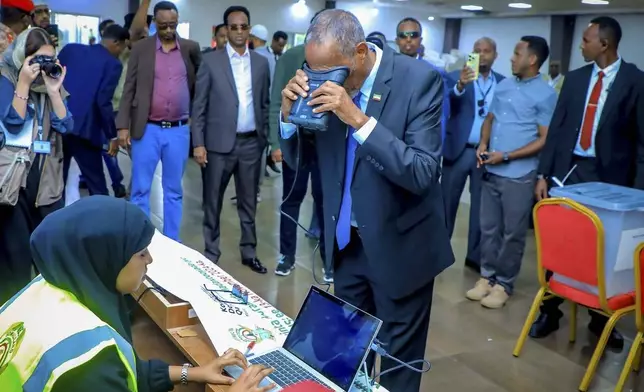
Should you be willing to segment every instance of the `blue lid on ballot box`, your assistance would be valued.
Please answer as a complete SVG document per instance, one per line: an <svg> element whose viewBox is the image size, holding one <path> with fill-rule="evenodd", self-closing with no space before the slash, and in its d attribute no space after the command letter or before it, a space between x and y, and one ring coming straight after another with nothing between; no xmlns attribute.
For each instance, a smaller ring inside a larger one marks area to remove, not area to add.
<svg viewBox="0 0 644 392"><path fill-rule="evenodd" d="M550 195L554 197L561 197L568 198L587 206L600 208L615 211L631 211L640 209L644 209L644 191L637 189L619 186L606 183L594 182L590 182L561 187L555 187L550 190Z"/></svg>

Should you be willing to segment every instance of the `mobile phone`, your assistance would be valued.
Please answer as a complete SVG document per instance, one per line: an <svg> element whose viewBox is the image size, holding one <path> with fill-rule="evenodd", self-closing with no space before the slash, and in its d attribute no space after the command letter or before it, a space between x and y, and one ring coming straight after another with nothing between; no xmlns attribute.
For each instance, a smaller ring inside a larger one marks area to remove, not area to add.
<svg viewBox="0 0 644 392"><path fill-rule="evenodd" d="M482 161L486 161L490 158L489 157L488 153L482 153L481 152L480 157Z"/></svg>
<svg viewBox="0 0 644 392"><path fill-rule="evenodd" d="M59 34L59 26L56 24L49 24L45 29L45 30L49 35L57 38L58 40Z"/></svg>
<svg viewBox="0 0 644 392"><path fill-rule="evenodd" d="M474 80L478 79L479 75L479 69L480 57L479 53L469 53L466 65L473 70L475 74L474 79Z"/></svg>

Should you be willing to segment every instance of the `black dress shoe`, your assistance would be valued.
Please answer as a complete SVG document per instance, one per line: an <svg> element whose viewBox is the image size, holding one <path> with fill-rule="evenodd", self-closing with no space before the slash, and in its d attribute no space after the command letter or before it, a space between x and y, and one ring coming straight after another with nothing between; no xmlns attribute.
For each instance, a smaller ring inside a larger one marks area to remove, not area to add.
<svg viewBox="0 0 644 392"><path fill-rule="evenodd" d="M540 313L537 319L533 324L530 330L529 335L530 337L538 339L546 337L552 333L559 329L559 320L561 317L561 315L554 315L546 313Z"/></svg>
<svg viewBox="0 0 644 392"><path fill-rule="evenodd" d="M479 264L474 261L470 259L466 258L465 261L464 266L472 270L478 274L480 274L480 264Z"/></svg>
<svg viewBox="0 0 644 392"><path fill-rule="evenodd" d="M611 349L616 350L622 350L624 346L624 339L622 335L618 330L614 328L611 332L607 344ZM600 337L602 333L606 323L595 322L591 321L588 325L588 329L598 338Z"/></svg>
<svg viewBox="0 0 644 392"><path fill-rule="evenodd" d="M242 260L242 264L248 267L255 272L261 274L265 274L267 271L266 267L263 266L260 261L256 258L250 258L248 259L244 259Z"/></svg>
<svg viewBox="0 0 644 392"><path fill-rule="evenodd" d="M125 186L121 184L118 185L114 187L113 186L114 196L117 198L124 198L127 196L127 192Z"/></svg>

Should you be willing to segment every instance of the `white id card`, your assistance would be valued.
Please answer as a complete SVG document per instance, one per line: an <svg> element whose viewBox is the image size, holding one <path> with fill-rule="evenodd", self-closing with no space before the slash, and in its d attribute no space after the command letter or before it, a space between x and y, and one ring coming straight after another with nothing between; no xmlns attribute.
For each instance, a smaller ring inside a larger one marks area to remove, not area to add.
<svg viewBox="0 0 644 392"><path fill-rule="evenodd" d="M33 151L38 154L50 154L51 152L51 145L50 141L47 141L37 140L33 142Z"/></svg>

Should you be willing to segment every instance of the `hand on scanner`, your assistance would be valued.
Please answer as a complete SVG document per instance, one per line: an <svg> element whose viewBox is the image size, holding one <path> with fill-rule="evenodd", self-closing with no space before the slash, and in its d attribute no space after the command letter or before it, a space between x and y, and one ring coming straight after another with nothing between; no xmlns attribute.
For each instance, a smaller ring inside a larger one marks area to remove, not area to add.
<svg viewBox="0 0 644 392"><path fill-rule="evenodd" d="M297 100L298 96L305 97L307 96L309 88L308 81L308 77L304 71L300 69L298 69L295 75L288 83L282 91L282 103L281 107L282 117L282 121L287 122L293 103Z"/></svg>

